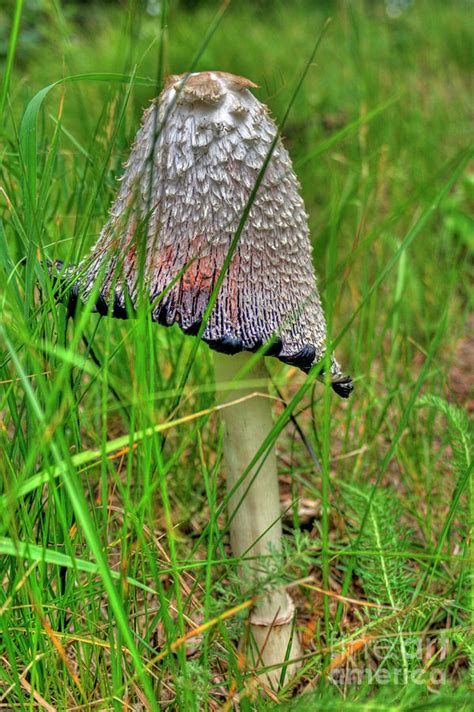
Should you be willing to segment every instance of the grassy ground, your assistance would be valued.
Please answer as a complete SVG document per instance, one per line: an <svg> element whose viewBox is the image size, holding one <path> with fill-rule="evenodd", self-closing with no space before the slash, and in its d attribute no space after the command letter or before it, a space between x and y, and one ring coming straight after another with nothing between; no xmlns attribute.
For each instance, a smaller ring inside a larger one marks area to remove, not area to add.
<svg viewBox="0 0 474 712"><path fill-rule="evenodd" d="M171 5L166 44L160 32L161 17L143 13L138 2L102 10L44 2L36 15L25 4L16 44L14 14L23 4L18 0L9 13L10 53L5 59L0 128L1 389L0 536L0 707L7 709L269 709L279 702L285 709L470 709L470 612L469 486L471 455L468 412L474 402L468 374L474 351L469 328L469 259L473 233L474 174L467 155L472 110L469 81L473 69L471 3L415 0L399 17L387 17L384 2L233 3L210 38L218 5L210 2L192 14ZM227 541L219 426L216 414L195 415L214 404L212 358L206 345L200 345L176 412L171 409L194 341L175 330L152 325L145 315L130 323L84 314L73 324L53 301L37 255L77 262L100 232L142 110L156 92L157 75L186 71L197 56L196 68L217 68L248 76L262 87L257 94L280 120L326 17L333 19L284 129L307 204L321 289L342 363L355 379L355 393L345 404L292 368L269 362L272 377L291 409L276 401L275 416L289 419L277 442L287 548L275 584L292 584L306 656L298 678L276 695L263 696L237 647L246 626L246 610L232 611L254 594L241 589ZM59 83L39 102L37 92L61 78L86 73L79 81ZM151 437L138 438L138 430L157 425ZM133 80L115 81L106 72L126 74Z"/></svg>

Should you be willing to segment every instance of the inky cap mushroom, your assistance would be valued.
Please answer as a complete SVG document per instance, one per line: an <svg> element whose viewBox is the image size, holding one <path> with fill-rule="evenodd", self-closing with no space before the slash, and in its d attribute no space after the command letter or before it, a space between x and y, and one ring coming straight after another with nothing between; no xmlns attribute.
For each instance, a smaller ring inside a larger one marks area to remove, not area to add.
<svg viewBox="0 0 474 712"><path fill-rule="evenodd" d="M145 112L122 177L121 186L107 222L89 256L75 270L76 280L70 294L70 306L98 293L95 310L123 319L138 305L141 289L145 288L154 320L167 326L177 323L186 334L197 334L214 287L252 191L278 130L266 107L248 90L257 86L247 79L219 71L169 77L162 93ZM254 351L271 341L267 354L307 371L325 356L326 324L316 284L305 208L288 152L278 139L202 336L212 349L231 354L243 351ZM331 378L334 391L347 398L352 390L351 378L343 375L335 357L331 358ZM71 274L68 269L61 274L71 282Z"/></svg>

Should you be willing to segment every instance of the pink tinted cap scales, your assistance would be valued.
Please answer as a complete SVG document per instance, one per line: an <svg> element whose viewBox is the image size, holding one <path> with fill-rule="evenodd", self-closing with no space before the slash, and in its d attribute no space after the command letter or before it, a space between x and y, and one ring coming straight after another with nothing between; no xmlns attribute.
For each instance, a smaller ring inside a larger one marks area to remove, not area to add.
<svg viewBox="0 0 474 712"><path fill-rule="evenodd" d="M122 177L119 193L111 208L109 218L89 256L78 266L75 292L84 302L101 281L96 310L123 318L140 302L140 289L146 289L146 298L152 305L154 320L165 325L178 324L185 333L196 333L257 178L278 130L266 107L248 90L257 86L246 79L219 71L169 77L162 93L145 112ZM288 152L278 140L202 336L212 349L229 353L252 351L273 340L267 353L307 371L325 356L326 324L317 288L305 208ZM337 361L332 356L331 373L334 390L346 398L352 389L350 377L343 376Z"/></svg>

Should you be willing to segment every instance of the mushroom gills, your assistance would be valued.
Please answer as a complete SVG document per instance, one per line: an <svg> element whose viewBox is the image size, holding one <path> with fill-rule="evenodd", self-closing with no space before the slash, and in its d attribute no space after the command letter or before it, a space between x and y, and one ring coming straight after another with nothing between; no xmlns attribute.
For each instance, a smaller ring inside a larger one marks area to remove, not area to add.
<svg viewBox="0 0 474 712"><path fill-rule="evenodd" d="M295 366L308 373L314 364L315 350L311 344L307 344L295 354L282 354L283 346L282 338L275 335L271 341L264 342L259 338L250 348L246 348L240 339L231 334L226 334L221 338L217 339L202 337L212 350L225 354L233 355L247 351L255 352L267 344L265 355L276 357L285 364ZM46 262L50 276L58 281L56 296L66 306L69 316L74 317L78 306L81 301L79 283L72 281L75 269L71 266L65 269L63 261ZM122 292L117 289L114 294L113 304L109 304L105 295L99 292L92 310L103 316L109 316L119 319L126 319L135 316L135 310L130 299L126 300ZM353 383L350 375L339 374L332 377L331 385L335 393L342 398L348 399L353 390ZM175 322L168 319L168 305L165 297L160 304L158 309L153 311L153 320L165 326L170 326ZM198 319L187 327L183 327L178 323L185 334L194 336L198 334L202 321ZM320 370L319 380L324 383L324 371Z"/></svg>

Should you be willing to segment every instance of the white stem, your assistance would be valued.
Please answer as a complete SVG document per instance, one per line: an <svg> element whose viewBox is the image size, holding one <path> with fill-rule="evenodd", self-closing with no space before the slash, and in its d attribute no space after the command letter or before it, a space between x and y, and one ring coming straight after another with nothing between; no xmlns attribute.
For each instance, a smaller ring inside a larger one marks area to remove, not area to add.
<svg viewBox="0 0 474 712"><path fill-rule="evenodd" d="M241 567L241 574L248 585L254 585L256 580L265 576L265 565L257 558L280 552L282 533L281 518L275 450L273 446L263 463L261 458L248 473L229 500L230 536L234 556L254 559ZM224 441L224 457L228 492L232 491L273 426L271 406L267 385L268 375L261 359L243 378L244 386L236 382L219 396L222 402L233 401L255 392L264 394L223 409L221 413L225 428ZM269 593L254 606L250 617L251 631L257 650L253 660L258 667L282 666L285 660L300 657L301 650L296 633L292 634L294 626L294 605L288 594L280 589ZM228 356L217 353L215 359L216 387L224 388L254 355L246 353ZM282 671L281 667L266 673L263 678L274 688L278 687ZM285 682L295 674L298 664L292 663L286 669Z"/></svg>

